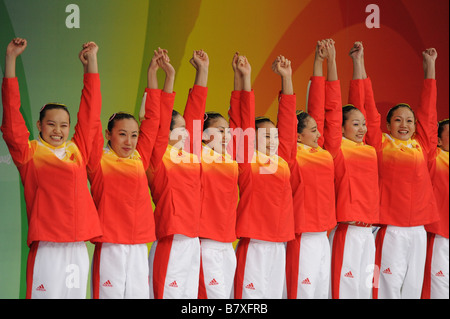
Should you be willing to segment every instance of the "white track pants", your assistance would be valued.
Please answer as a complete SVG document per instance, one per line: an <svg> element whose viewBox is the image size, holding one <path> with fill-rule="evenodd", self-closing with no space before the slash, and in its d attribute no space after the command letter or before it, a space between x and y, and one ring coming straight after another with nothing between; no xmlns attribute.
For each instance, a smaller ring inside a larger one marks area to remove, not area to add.
<svg viewBox="0 0 450 319"><path fill-rule="evenodd" d="M198 237L192 238L177 234L165 237L153 243L149 255L150 291L150 299L197 299L198 295L200 264L200 243Z"/></svg>
<svg viewBox="0 0 450 319"><path fill-rule="evenodd" d="M225 243L207 239L200 239L201 249L201 263L199 287L199 299L229 299L232 295L233 282L236 268L236 255L232 243Z"/></svg>
<svg viewBox="0 0 450 319"><path fill-rule="evenodd" d="M427 259L425 268L424 281L422 293L422 299L449 299L449 239L432 233L428 233L427 255Z"/></svg>
<svg viewBox="0 0 450 319"><path fill-rule="evenodd" d="M237 259L237 266L234 285L234 299L282 299L283 293L285 286L286 244L283 242L271 242L246 238L244 238L239 241L236 251Z"/></svg>
<svg viewBox="0 0 450 319"><path fill-rule="evenodd" d="M330 290L332 299L370 299L372 296L373 278L375 258L375 241L371 227L362 227L345 224L339 224L330 234L329 238L332 251L331 274L331 288Z"/></svg>
<svg viewBox="0 0 450 319"><path fill-rule="evenodd" d="M86 299L87 283L89 271L89 258L85 242L60 243L40 241L32 243L28 257L27 268L27 299Z"/></svg>
<svg viewBox="0 0 450 319"><path fill-rule="evenodd" d="M147 244L128 245L107 243L97 243L94 252L92 270L92 294L94 299L149 299L149 278L148 255L148 249Z"/></svg>
<svg viewBox="0 0 450 319"><path fill-rule="evenodd" d="M376 268L374 276L374 281L373 298L378 299L419 299L421 295L424 273L426 254L427 240L427 236L423 226L409 227L400 227L387 225L380 228L377 233L376 242Z"/></svg>
<svg viewBox="0 0 450 319"><path fill-rule="evenodd" d="M286 275L287 295L288 299L329 299L330 275L330 269L331 257L330 246L326 232L308 232L297 235L295 239L287 243L287 266Z"/></svg>

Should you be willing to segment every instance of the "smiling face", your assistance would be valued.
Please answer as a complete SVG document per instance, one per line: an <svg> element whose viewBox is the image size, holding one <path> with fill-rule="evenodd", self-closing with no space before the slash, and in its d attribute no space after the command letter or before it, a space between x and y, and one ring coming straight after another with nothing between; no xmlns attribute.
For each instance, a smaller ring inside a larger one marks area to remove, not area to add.
<svg viewBox="0 0 450 319"><path fill-rule="evenodd" d="M186 129L186 123L184 117L178 114L173 117L173 119L172 123L173 123L171 131L169 137L169 145L182 149L184 146L186 140L189 136L188 132Z"/></svg>
<svg viewBox="0 0 450 319"><path fill-rule="evenodd" d="M109 142L110 146L118 156L124 158L128 157L135 151L138 139L139 133L139 128L138 123L133 119L127 119L115 120L114 127L110 130L112 131L106 130L105 133L106 138Z"/></svg>
<svg viewBox="0 0 450 319"><path fill-rule="evenodd" d="M298 138L298 142L311 147L316 148L320 145L318 145L318 140L321 135L318 129L317 128L317 124L315 120L310 116L309 116L304 120L305 122L305 126L302 131L302 132L297 134Z"/></svg>
<svg viewBox="0 0 450 319"><path fill-rule="evenodd" d="M203 135L203 139L204 143L211 147L215 151L219 153L224 154L226 150L227 146L231 139L231 136L228 122L222 117L218 117L211 121L208 128L204 130Z"/></svg>
<svg viewBox="0 0 450 319"><path fill-rule="evenodd" d="M54 147L58 147L62 145L67 141L69 133L70 127L70 118L68 112L62 109L50 109L45 111L45 115L42 119L37 122L37 127L40 133L41 138L50 145Z"/></svg>
<svg viewBox="0 0 450 319"><path fill-rule="evenodd" d="M409 140L415 132L415 117L413 112L407 106L402 106L393 111L390 120L387 124L387 128L392 136L397 139L405 141Z"/></svg>
<svg viewBox="0 0 450 319"><path fill-rule="evenodd" d="M279 144L278 131L274 124L268 121L258 124L256 134L256 148L259 152L263 153L268 156L276 154Z"/></svg>
<svg viewBox="0 0 450 319"><path fill-rule="evenodd" d="M348 139L357 143L363 142L364 137L367 132L366 121L364 116L361 111L357 110L352 110L346 114L346 119L342 127L342 132L344 137Z"/></svg>

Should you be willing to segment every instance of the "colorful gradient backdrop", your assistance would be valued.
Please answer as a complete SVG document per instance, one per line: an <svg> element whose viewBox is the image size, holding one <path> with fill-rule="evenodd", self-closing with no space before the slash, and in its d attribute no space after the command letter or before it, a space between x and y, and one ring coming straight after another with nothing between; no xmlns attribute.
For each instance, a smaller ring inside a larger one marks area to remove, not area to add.
<svg viewBox="0 0 450 319"><path fill-rule="evenodd" d="M183 111L188 91L194 81L194 70L189 61L193 50L204 49L210 57L209 89L207 109L227 113L233 82L231 59L236 50L247 56L252 64L254 89L256 95L257 115L268 115L275 120L277 109L276 97L280 87L280 79L272 73L270 66L275 56L282 54L293 61L295 90L298 97L298 108L304 110L308 80L311 75L315 44L318 39L332 38L336 41L338 69L342 87L343 103L347 100L348 86L352 73L352 67L348 52L354 41L362 40L365 47L365 58L367 71L373 82L377 104L383 116L391 106L399 102L407 102L414 107L418 104L423 75L421 53L427 47L437 48L438 111L439 118L448 118L449 52L449 2L445 0L424 1L420 0L231 0L227 1L205 0L135 0L131 1L113 0L80 1L46 0L0 0L0 63L3 73L6 44L15 36L28 39L28 48L18 61L17 68L22 98L22 110L32 137L37 136L36 124L40 107L47 102L59 101L68 105L74 117L77 111L82 85L82 68L77 56L83 42L92 40L98 43L103 102L102 122L106 123L109 116L116 111L125 111L137 114L146 81L147 64L157 46L168 49L172 63L177 71L175 89L177 93L175 109ZM4 141L0 137L0 298L25 298L25 269L28 250L25 243L27 224L21 183ZM366 28L366 6L372 3L380 7L380 29ZM80 10L80 28L67 29L66 18L71 14L65 10L69 4L77 4ZM160 73L159 79L162 86L163 77ZM88 244L89 252L93 251L92 245Z"/></svg>

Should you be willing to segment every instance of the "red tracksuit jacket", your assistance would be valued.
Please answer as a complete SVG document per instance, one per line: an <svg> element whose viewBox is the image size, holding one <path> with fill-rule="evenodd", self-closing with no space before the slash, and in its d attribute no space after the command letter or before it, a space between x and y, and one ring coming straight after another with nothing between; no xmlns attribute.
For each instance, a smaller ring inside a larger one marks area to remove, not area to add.
<svg viewBox="0 0 450 319"><path fill-rule="evenodd" d="M158 158L158 154L163 154L160 162L153 163L147 172L148 179L155 207L155 229L157 239L176 234L180 234L190 237L197 237L199 233L199 222L201 211L202 195L201 172L201 165L198 154L201 150L201 139L197 145L191 135L188 144L195 144L197 154L190 153L184 149L180 150L168 145L172 109L166 110L161 108L161 124L153 153ZM186 128L189 132L193 132L193 120L200 112L203 119L205 106L201 104L206 100L207 88L195 85L190 91L185 111Z"/></svg>
<svg viewBox="0 0 450 319"><path fill-rule="evenodd" d="M239 182L240 198L237 211L237 218L236 233L238 238L249 238L275 242L284 242L294 239L294 218L292 200L292 192L290 182L290 171L287 162L284 158L288 157L287 151L291 149L290 145L291 141L283 137L291 133L287 131L290 126L286 121L286 113L292 115L287 117L287 121L293 121L292 114L295 115L295 97L282 95L280 99L280 106L278 115L279 155L267 156L259 152L254 152L255 107L254 92L240 91L240 120L235 118L230 119L230 124L240 126L245 133L248 128L247 137L243 136L238 137L238 146ZM294 107L291 113L283 103L289 99L294 99L289 105ZM234 109L229 115L238 113ZM262 174L263 171L269 174Z"/></svg>
<svg viewBox="0 0 450 319"><path fill-rule="evenodd" d="M120 158L109 146L103 149L104 141L101 129L97 133L97 142L88 166L88 173L91 184L91 191L98 210L103 230L103 236L92 240L96 242L106 242L120 244L140 244L155 241L155 225L151 198L146 173L151 161L161 161L152 157L153 149L159 128L161 109L167 110L173 108L174 94L164 94L158 89L146 89L145 119L141 123L138 141L135 152L128 158Z"/></svg>
<svg viewBox="0 0 450 319"><path fill-rule="evenodd" d="M333 154L335 166L336 206L336 214L338 222L342 222L357 221L369 224L374 224L378 223L379 217L379 195L378 172L378 162L376 150L371 146L364 143L357 143L347 139L337 137L334 139L325 139L325 148ZM372 92L371 87L370 79L364 80L352 80L350 84L349 103L354 105L357 108L366 116L365 107L366 103L372 103L373 97L369 93ZM327 117L332 111L337 119L342 119L342 107L340 103L336 103L334 109L325 112ZM380 117L371 120L374 122L366 125L373 127L380 128ZM368 87L369 92L365 95L365 86ZM340 93L338 99L340 101Z"/></svg>
<svg viewBox="0 0 450 319"><path fill-rule="evenodd" d="M408 227L430 224L439 220L433 188L427 166L427 162L429 151L437 143L436 86L436 81L432 79L424 79L421 97L421 106L415 110L416 120L416 133L413 139L406 141L397 140L388 134L373 133L381 130L368 128L366 139L367 143L375 147L378 153L379 169L380 203L380 224ZM366 104L367 123L376 123L376 118L380 116L373 102ZM372 94L367 86L364 94Z"/></svg>
<svg viewBox="0 0 450 319"><path fill-rule="evenodd" d="M91 153L96 131L100 125L101 99L99 74L85 74L81 100L74 137L60 147L65 149L66 154L63 159L59 159L52 151L52 147L41 139L29 141L29 133L24 120L20 112L20 92L17 78L4 78L2 86L3 117L1 130L14 162L19 171L24 189L28 221L28 234L27 243L29 247L33 241L67 242L86 241L102 234L97 211L88 188L86 166Z"/></svg>
<svg viewBox="0 0 450 319"><path fill-rule="evenodd" d="M304 232L320 232L332 229L336 224L334 177L335 176L333 159L332 155L321 147L324 140L322 136L319 140L319 147L313 148L299 143L293 150L293 154L290 161L292 190L295 216L295 233L300 234ZM340 90L339 81L329 82L325 82L325 77L312 77L308 102L308 114L316 120L319 132L328 139L337 139L337 133L341 134L341 130L340 126L341 120L330 116L326 118L323 114L325 104L338 103L337 97L340 96ZM297 141L297 125L295 122L295 130L292 134L292 139ZM334 109L331 105L329 108Z"/></svg>
<svg viewBox="0 0 450 319"><path fill-rule="evenodd" d="M425 228L428 232L436 234L449 239L449 153L439 148L437 148L434 154L430 154L432 158L428 164L431 178L440 220L437 222L426 225Z"/></svg>

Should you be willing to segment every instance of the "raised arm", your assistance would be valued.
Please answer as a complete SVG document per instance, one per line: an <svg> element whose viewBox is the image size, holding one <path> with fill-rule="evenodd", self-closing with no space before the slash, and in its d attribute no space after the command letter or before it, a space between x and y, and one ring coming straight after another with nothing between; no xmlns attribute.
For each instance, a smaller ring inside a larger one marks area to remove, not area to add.
<svg viewBox="0 0 450 319"><path fill-rule="evenodd" d="M16 76L16 61L17 57L21 55L25 50L27 46L27 40L22 38L14 38L8 45L7 47L5 59L5 72L4 77L7 78L15 78Z"/></svg>
<svg viewBox="0 0 450 319"><path fill-rule="evenodd" d="M310 85L308 94L308 98L307 111L310 116L315 119L317 124L317 128L321 135L318 141L318 145L322 147L324 142L323 131L324 127L324 123L325 87L325 78L323 75L323 64L326 57L325 45L325 41L318 41L316 45L315 52L314 66L313 70L313 74L310 80Z"/></svg>
<svg viewBox="0 0 450 319"><path fill-rule="evenodd" d="M313 67L313 77L317 77L315 76L322 77L323 75L323 64L325 60L326 56L325 47L325 43L323 40L317 42L315 50L315 55Z"/></svg>
<svg viewBox="0 0 450 319"><path fill-rule="evenodd" d="M100 113L101 113L102 100L100 86L100 80L98 72L98 65L97 60L98 46L94 42L90 42L83 44L82 49L79 54L79 58L83 66L84 72L84 85L81 98L73 140L77 145L87 162L90 158L93 147L95 145L99 130L101 131Z"/></svg>
<svg viewBox="0 0 450 319"><path fill-rule="evenodd" d="M175 76L175 70L171 64L170 63L170 59L168 56L168 51L166 50L162 50L163 56L163 58L158 59L158 64L161 69L165 72L165 79L163 88L163 92L168 93L166 94L171 94L173 93Z"/></svg>
<svg viewBox="0 0 450 319"><path fill-rule="evenodd" d="M354 46L350 52L350 56L353 60L354 70L354 79L350 82L349 103L352 104L362 112L366 120L367 132L365 138L365 142L369 145L373 146L377 151L381 151L382 140L381 117L376 105L371 78L367 75L366 71L364 58L365 52L362 42L355 42Z"/></svg>
<svg viewBox="0 0 450 319"><path fill-rule="evenodd" d="M194 51L193 56L190 61L196 70L195 82L193 87L190 91L188 97L184 113L184 118L186 122L186 129L189 133L189 137L186 142L189 149L192 153L197 155L200 160L201 153L201 147L203 127L203 123L206 105L207 91L208 91L207 86L209 63L209 58L206 52L200 50L198 51Z"/></svg>
<svg viewBox="0 0 450 319"><path fill-rule="evenodd" d="M233 56L232 63L232 67L234 74L234 90L232 91L230 103L230 107L228 112L230 124L230 128L234 129L241 126L240 111L240 96L243 86L243 81L242 74L237 67L237 64L239 56L239 52L236 52Z"/></svg>
<svg viewBox="0 0 450 319"><path fill-rule="evenodd" d="M232 63L231 63L234 75L234 88L231 94L230 102L230 106L228 111L229 123L232 135L232 142L228 143L227 149L228 153L232 155L233 159L236 160L237 151L237 147L240 143L241 133L240 127L241 127L240 101L242 86L243 86L242 81L243 81L241 72L237 68L237 63L239 56L239 52L236 52L233 56Z"/></svg>
<svg viewBox="0 0 450 319"><path fill-rule="evenodd" d="M190 62L194 67L196 69L196 73L194 85L205 87L207 87L209 68L209 58L206 52L202 50L198 50L193 52L193 56L190 60Z"/></svg>
<svg viewBox="0 0 450 319"><path fill-rule="evenodd" d="M331 82L334 81L338 81L337 65L336 60L336 56L335 41L332 39L328 39L326 40L325 41L325 48L327 59L327 81Z"/></svg>
<svg viewBox="0 0 450 319"><path fill-rule="evenodd" d="M356 41L351 49L349 53L349 55L352 59L353 63L353 80L362 79L363 79L367 78L366 69L365 71L364 53L364 49L362 41Z"/></svg>
<svg viewBox="0 0 450 319"><path fill-rule="evenodd" d="M435 48L429 48L422 52L423 60L424 79L428 79L435 80L436 78L436 67L435 67L437 56L437 52Z"/></svg>
<svg viewBox="0 0 450 319"><path fill-rule="evenodd" d="M416 138L424 149L425 154L433 158L435 150L438 143L437 110L436 106L437 102L437 89L435 77L436 71L435 67L437 56L437 51L433 48L429 48L422 52L423 60L424 79L422 88L420 104L416 111Z"/></svg>
<svg viewBox="0 0 450 319"><path fill-rule="evenodd" d="M255 147L255 100L254 93L251 86L251 65L245 56L239 56L237 63L237 67L242 75L242 82L243 84L240 98L241 128L243 130L243 134L238 145L237 160L241 167L249 167L252 160Z"/></svg>
<svg viewBox="0 0 450 319"><path fill-rule="evenodd" d="M175 93L173 90L175 75L175 70L171 64L168 55L168 51L158 48L158 51L154 51L154 56L149 66L148 73L148 81L147 85L144 118L149 119L153 116L159 118L158 130L157 130L154 144L150 159L150 168L154 171L158 168L162 161L163 156L166 150L168 143L170 131L170 126L175 97ZM166 74L163 90L158 89L156 73L160 67ZM159 116L154 113L159 111Z"/></svg>
<svg viewBox="0 0 450 319"><path fill-rule="evenodd" d="M79 58L83 65L85 75L87 73L98 73L98 64L97 60L98 46L93 42L88 42L84 44L83 43L83 48L80 52L79 54Z"/></svg>
<svg viewBox="0 0 450 319"><path fill-rule="evenodd" d="M15 164L18 166L25 164L32 156L29 146L29 132L20 110L21 104L20 97L19 84L16 75L16 60L25 50L27 46L27 40L20 38L15 38L7 46L5 62L5 72L2 84L2 97L3 113L1 129L5 141Z"/></svg>
<svg viewBox="0 0 450 319"><path fill-rule="evenodd" d="M291 61L282 56L278 56L272 64L272 71L281 77L281 91L279 95L279 100L278 119L277 123L279 142L278 155L280 156L289 163L294 160L293 155L293 148L296 148L297 141L296 126L297 122L296 117L296 98L293 87L292 78L292 72Z"/></svg>
<svg viewBox="0 0 450 319"><path fill-rule="evenodd" d="M240 97L241 125L243 132L238 146L237 159L239 167L239 179L238 179L240 195L240 206L242 210L253 206L252 194L253 190L253 181L251 165L253 157L255 145L255 102L254 93L251 87L251 65L245 56L239 56L236 65L237 69L242 75L242 89Z"/></svg>
<svg viewBox="0 0 450 319"><path fill-rule="evenodd" d="M324 136L324 147L335 157L340 149L342 140L342 111L341 90L340 83L337 72L336 55L335 42L331 39L326 40L325 49L327 53L327 78L325 92L325 111Z"/></svg>
<svg viewBox="0 0 450 319"><path fill-rule="evenodd" d="M137 147L138 152L141 156L145 169L147 169L150 163L160 126L160 120L161 112L160 108L161 104L161 91L158 87L157 74L158 69L160 68L164 70L166 74L166 79L164 87L164 90L173 90L173 82L175 71L169 62L170 60L167 54L167 50L163 50L159 48L155 52L149 64L147 77L148 81L147 88L144 95L145 97L144 110L139 111L143 116L140 115L141 120L140 131Z"/></svg>
<svg viewBox="0 0 450 319"><path fill-rule="evenodd" d="M350 82L348 103L351 104L362 112L366 118L366 112L364 106L364 98L365 100L364 91L364 81L367 77L365 72L364 59L364 50L362 42L356 41L350 51L349 55L352 59L353 65L353 76Z"/></svg>
<svg viewBox="0 0 450 319"><path fill-rule="evenodd" d="M147 98L147 94L152 91L156 92L161 93L158 85L157 72L160 67L158 61L158 60L162 58L166 59L169 64L170 60L168 56L168 51L164 49L159 48L154 50L154 54L149 64L147 75L147 85L141 105L139 113L139 120L142 121L145 119L146 104ZM172 87L167 88L167 91L173 91L173 80L172 78L171 84L172 82ZM175 71L173 71L173 78L174 78ZM159 97L157 101L159 103ZM167 83L167 76L166 81Z"/></svg>

